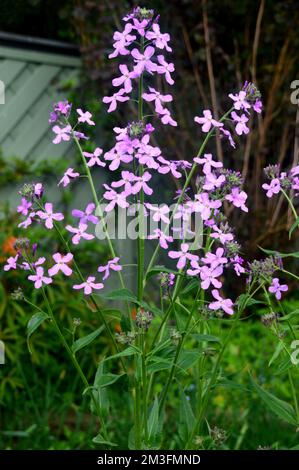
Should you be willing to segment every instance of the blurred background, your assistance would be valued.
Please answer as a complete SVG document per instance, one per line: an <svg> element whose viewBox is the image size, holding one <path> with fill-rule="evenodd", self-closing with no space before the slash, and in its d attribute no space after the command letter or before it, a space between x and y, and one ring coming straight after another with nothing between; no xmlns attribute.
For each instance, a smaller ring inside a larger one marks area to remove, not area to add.
<svg viewBox="0 0 299 470"><path fill-rule="evenodd" d="M279 163L284 169L299 162L299 107L290 102L291 83L299 77L299 10L297 0L221 0L181 0L163 1L143 1L143 6L155 9L161 16L161 31L171 33L176 83L172 90L174 96L173 113L179 124L177 128L157 128L155 138L166 158L192 160L198 148L200 136L192 119L206 108L212 109L216 118L224 113L229 104L228 94L240 89L245 80L253 81L261 91L264 108L263 114L252 122L253 130L247 137L240 139L234 152L222 141L210 143L210 150L230 168L240 171L246 180L250 216L236 211L228 215L242 245L244 257L249 260L262 256L259 246L289 252L298 248L298 239L288 240L288 229L293 223L284 201L278 197L268 200L261 189L264 165ZM66 97L76 106L91 111L97 124L90 135L86 149L96 144L106 149L111 147L113 125L122 125L134 119L134 111L124 106L110 117L101 101L103 96L111 92L111 78L116 75L119 62L106 59L111 49L113 32L122 28L120 19L135 6L135 2L107 0L0 0L0 78L5 86L5 103L0 106L0 263L14 254L13 244L20 232L15 212L19 189L25 181L44 181L50 189L51 198L67 210L85 202L84 186L58 192L55 186L65 169L79 161L74 148L66 143L58 146L52 145L48 116L52 103ZM23 275L13 272L8 275L0 272L0 339L5 343L6 365L0 365L0 448L43 449L90 448L96 425L81 394L81 386L74 377L72 366L62 361L56 338L49 328L36 333L29 354L26 343L26 326L32 313L24 304L11 300L10 293L22 283L34 303L36 294L27 286ZM294 436L287 427L282 431L280 423L266 412L262 405L246 392L246 379L240 372L249 365L260 380L276 387L287 397L289 392L283 376L273 374L267 363L273 352L274 340L260 323L259 318L263 312L255 308L246 322L242 322L235 341L229 349L226 358L226 367L233 374L238 374L243 386L232 393L223 389L214 398L214 412L217 423L229 423L229 448L255 448L277 442L287 446ZM68 285L61 282L53 299L55 310L67 329L72 327L74 317L81 317L80 335L86 334L96 326L91 309L84 303L75 303ZM111 343L102 336L88 353L79 357L90 378L99 357L110 351ZM105 244L90 243L84 253L79 253L83 267L92 264L95 250L102 262L108 258ZM50 243L57 248L51 234L37 227L25 232L30 239L40 239L41 250ZM116 433L125 435L131 410L124 411L117 419L110 417ZM284 305L285 310L298 308L299 298L295 285L290 285L290 294ZM163 177L163 190L166 197L172 193L178 181ZM112 387L114 408L121 408L123 397ZM228 278L233 298L239 293L239 287ZM289 269L298 269L296 258L287 265ZM110 176L102 173L98 175L99 183Z"/></svg>

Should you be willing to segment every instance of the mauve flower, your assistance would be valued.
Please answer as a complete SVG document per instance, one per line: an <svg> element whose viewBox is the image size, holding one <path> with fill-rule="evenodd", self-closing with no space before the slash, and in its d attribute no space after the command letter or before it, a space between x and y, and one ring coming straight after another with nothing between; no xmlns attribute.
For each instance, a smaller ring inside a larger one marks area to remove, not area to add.
<svg viewBox="0 0 299 470"><path fill-rule="evenodd" d="M173 259L178 259L177 265L177 269L182 269L185 267L187 260L193 261L197 261L198 260L198 256L197 255L193 255L187 251L189 251L189 245L186 243L182 243L179 251L170 251L168 252L168 256Z"/></svg>
<svg viewBox="0 0 299 470"><path fill-rule="evenodd" d="M248 123L248 117L244 114L243 113L240 117L234 110L231 114L233 121L237 123L235 128L236 132L238 135L247 134L249 133L249 129L246 124L247 121Z"/></svg>
<svg viewBox="0 0 299 470"><path fill-rule="evenodd" d="M223 126L223 124L214 119L210 110L204 110L203 113L203 117L194 116L194 121L199 124L202 125L202 131L206 133L208 133L212 127L216 127L219 128Z"/></svg>
<svg viewBox="0 0 299 470"><path fill-rule="evenodd" d="M27 200L26 198L22 197L21 202L21 203L17 208L17 212L25 216L27 216L30 208L32 207L32 203L28 201Z"/></svg>
<svg viewBox="0 0 299 470"><path fill-rule="evenodd" d="M61 180L59 181L58 186L62 184L64 188L70 184L71 180L76 178L80 176L81 175L77 172L75 172L73 168L68 168L64 174Z"/></svg>
<svg viewBox="0 0 299 470"><path fill-rule="evenodd" d="M72 238L72 243L76 245L80 243L81 238L88 240L90 240L94 238L94 235L86 233L87 228L88 228L87 224L83 224L79 223L79 227L73 227L69 225L65 226L66 230L74 234Z"/></svg>
<svg viewBox="0 0 299 470"><path fill-rule="evenodd" d="M169 207L166 205L165 204L161 207L155 206L151 204L147 203L149 204L146 204L146 208L154 212L153 219L155 222L159 222L161 220L166 223L166 224L170 222L169 218L165 215L169 213Z"/></svg>
<svg viewBox="0 0 299 470"><path fill-rule="evenodd" d="M201 216L204 221L210 218L213 209L217 209L221 207L222 204L220 200L210 200L209 197L208 193L202 193L195 195L196 202L195 205L195 210L196 212L200 212Z"/></svg>
<svg viewBox="0 0 299 470"><path fill-rule="evenodd" d="M110 270L116 271L120 271L122 270L122 266L118 264L120 258L118 257L112 258L114 259L109 260L107 264L98 267L98 272L104 272L103 281L105 281L110 275Z"/></svg>
<svg viewBox="0 0 299 470"><path fill-rule="evenodd" d="M202 189L210 191L215 189L221 187L225 181L225 176L223 175L216 176L215 174L211 172L212 173L207 174L205 180L205 182Z"/></svg>
<svg viewBox="0 0 299 470"><path fill-rule="evenodd" d="M105 212L109 212L114 209L115 205L116 205L124 209L125 208L129 206L129 203L125 200L128 195L125 191L118 193L110 188L110 189L105 192L103 196L106 199L110 201L111 202L107 204L105 208Z"/></svg>
<svg viewBox="0 0 299 470"><path fill-rule="evenodd" d="M69 141L71 137L71 133L70 135L72 129L70 125L65 126L64 128L60 128L60 127L56 125L52 129L56 136L53 140L54 145L55 144L59 144L62 141Z"/></svg>
<svg viewBox="0 0 299 470"><path fill-rule="evenodd" d="M235 207L239 207L242 211L248 212L248 209L245 204L248 196L247 195L244 191L240 191L238 187L235 187L231 189L231 193L225 196L225 199L231 202Z"/></svg>
<svg viewBox="0 0 299 470"><path fill-rule="evenodd" d="M170 42L170 35L167 33L162 34L160 31L160 27L157 23L153 23L152 27L152 31L147 31L146 36L145 34L146 39L151 40L152 40L155 46L160 49L167 49L165 50L171 53L172 49L168 44L169 40Z"/></svg>
<svg viewBox="0 0 299 470"><path fill-rule="evenodd" d="M67 276L70 276L72 273L72 269L66 264L73 260L73 254L69 253L68 252L65 256L59 253L56 253L52 255L52 256L56 264L53 265L48 271L48 273L51 277L55 275L60 271Z"/></svg>
<svg viewBox="0 0 299 470"><path fill-rule="evenodd" d="M244 110L250 109L251 106L250 105L246 99L247 94L246 92L242 90L237 94L234 95L232 94L227 95L234 101L234 108L237 110L245 109Z"/></svg>
<svg viewBox="0 0 299 470"><path fill-rule="evenodd" d="M161 156L156 159L158 160L160 165L158 169L158 172L162 174L168 174L170 171L175 178L179 178L183 175L178 171L177 170L177 166L178 162L174 161L169 161L164 158L164 157Z"/></svg>
<svg viewBox="0 0 299 470"><path fill-rule="evenodd" d="M107 112L109 113L116 110L117 106L117 102L124 102L129 100L129 97L127 96L122 96L125 94L125 90L122 88L117 92L113 94L113 95L109 97L109 96L104 97L102 101L106 104L109 104L110 102L110 105Z"/></svg>
<svg viewBox="0 0 299 470"><path fill-rule="evenodd" d="M104 154L105 161L106 160L111 161L109 168L112 171L117 170L121 163L129 163L133 160L133 156L122 152L114 147L114 148Z"/></svg>
<svg viewBox="0 0 299 470"><path fill-rule="evenodd" d="M159 229L155 229L154 232L154 234L148 236L149 241L150 240L155 239L159 239L159 243L161 247L162 248L167 249L168 247L168 243L174 242L173 241L173 237L172 237L168 235L164 234L164 232Z"/></svg>
<svg viewBox="0 0 299 470"><path fill-rule="evenodd" d="M234 314L233 313L233 308L232 310L233 302L229 299L225 299L221 297L218 291L219 290L213 289L212 292L213 297L217 300L209 304L209 309L214 310L222 309L225 312L230 315Z"/></svg>
<svg viewBox="0 0 299 470"><path fill-rule="evenodd" d="M103 167L107 166L106 165L106 163L101 161L99 158L99 157L103 152L104 151L100 148L98 147L93 151L95 152L91 153L85 151L84 150L83 155L90 160L87 162L87 166L91 167L95 165Z"/></svg>
<svg viewBox="0 0 299 470"><path fill-rule="evenodd" d="M123 64L121 64L120 66L119 64L119 69L122 75L119 77L113 79L112 82L113 86L117 87L123 85L126 93L130 93L132 90L132 82L131 80L137 77L138 77L138 72L137 74L135 70L131 71L130 72L127 66Z"/></svg>
<svg viewBox="0 0 299 470"><path fill-rule="evenodd" d="M202 262L206 264L210 264L211 270L219 265L227 264L228 260L224 255L224 249L220 247L216 250L215 254L211 252L207 252L204 258L202 258Z"/></svg>
<svg viewBox="0 0 299 470"><path fill-rule="evenodd" d="M227 233L223 231L215 225L211 228L215 231L210 234L211 238L219 239L220 243L224 245L228 242L233 240L233 238L234 238L232 233Z"/></svg>
<svg viewBox="0 0 299 470"><path fill-rule="evenodd" d="M223 167L223 164L220 162L214 161L213 158L212 154L204 154L202 158L198 157L196 157L194 158L194 162L199 163L197 164L203 165L203 172L206 174L210 174L212 170L212 166L214 168L219 168Z"/></svg>
<svg viewBox="0 0 299 470"><path fill-rule="evenodd" d="M109 59L116 57L119 55L128 55L130 52L127 48L132 42L136 40L136 36L131 34L130 34L133 28L133 24L126 24L126 25L123 32L120 32L116 31L113 36L114 41L115 41L113 45L114 49L115 49L114 52L109 55Z"/></svg>
<svg viewBox="0 0 299 470"><path fill-rule="evenodd" d="M111 185L114 188L118 188L124 186L124 190L128 196L132 193L132 182L136 181L136 177L133 172L126 171L122 171L121 174L121 179L117 181L112 182Z"/></svg>
<svg viewBox="0 0 299 470"><path fill-rule="evenodd" d="M38 265L39 266L43 265L45 263L46 259L45 257L40 257L35 261L31 263L31 265L27 262L22 262L21 268L27 271L32 269L30 268L36 269Z"/></svg>
<svg viewBox="0 0 299 470"><path fill-rule="evenodd" d="M96 207L94 203L89 203L86 207L85 211L82 211L77 209L73 209L72 212L73 217L79 218L81 224L88 224L88 222L90 222L95 225L98 223L98 218L93 214Z"/></svg>
<svg viewBox="0 0 299 470"><path fill-rule="evenodd" d="M37 198L41 198L43 194L43 192L44 192L42 183L36 183L34 186L34 194Z"/></svg>
<svg viewBox="0 0 299 470"><path fill-rule="evenodd" d="M263 108L262 101L260 100L255 100L257 101L253 104L253 108L255 112L260 113L262 112L262 106Z"/></svg>
<svg viewBox="0 0 299 470"><path fill-rule="evenodd" d="M177 123L172 117L169 110L165 108L158 112L161 118L161 122L165 125L169 124L175 127L177 126Z"/></svg>
<svg viewBox="0 0 299 470"><path fill-rule="evenodd" d="M154 54L155 53L155 49L151 46L147 46L144 52L142 53L136 48L132 50L131 54L134 59L136 64L134 68L134 71L139 75L141 75L145 70L151 74L157 70L157 65L153 62L150 60Z"/></svg>
<svg viewBox="0 0 299 470"><path fill-rule="evenodd" d="M152 177L152 176L147 170L143 175L139 177L135 177L135 183L132 187L132 194L134 194L134 195L138 193L143 189L144 193L148 195L152 195L153 191L147 184L147 183Z"/></svg>
<svg viewBox="0 0 299 470"><path fill-rule="evenodd" d="M17 269L17 263L16 265L19 255L18 253L15 257L9 257L6 262L7 264L3 267L4 271L8 271L12 269L14 270Z"/></svg>
<svg viewBox="0 0 299 470"><path fill-rule="evenodd" d="M281 286L278 278L273 278L272 283L268 290L271 293L275 294L276 299L279 300L281 299L281 292L285 292L288 290L288 286L283 284Z"/></svg>
<svg viewBox="0 0 299 470"><path fill-rule="evenodd" d="M80 284L74 285L73 284L73 289L77 289L76 290L80 289L84 289L84 293L85 295L89 295L91 294L93 290L99 290L103 288L105 284L101 283L95 283L95 277L93 276L89 276L86 281Z"/></svg>
<svg viewBox="0 0 299 470"><path fill-rule="evenodd" d="M86 123L85 122L90 125L95 125L94 121L91 120L92 116L92 115L89 111L85 111L85 112L81 109L79 108L76 110L79 116L78 121L78 122L82 123Z"/></svg>
<svg viewBox="0 0 299 470"><path fill-rule="evenodd" d="M53 213L53 204L51 203L46 203L45 206L44 211L37 211L37 213L36 213L40 219L45 220L45 226L48 230L53 228L53 220L56 221L60 221L64 219L64 215L61 213Z"/></svg>
<svg viewBox="0 0 299 470"><path fill-rule="evenodd" d="M174 81L171 76L171 73L174 72L175 68L173 63L167 63L163 55L158 55L157 58L159 64L157 67L157 73L160 74L165 74L165 78L168 84L173 85L174 83Z"/></svg>
<svg viewBox="0 0 299 470"><path fill-rule="evenodd" d="M201 284L202 289L207 290L210 286L211 283L215 288L219 288L223 285L222 284L217 278L223 273L223 267L218 265L217 267L213 268L213 269L206 266L202 266L200 272L200 276L202 281Z"/></svg>
<svg viewBox="0 0 299 470"><path fill-rule="evenodd" d="M163 109L162 103L172 102L173 98L170 94L164 95L157 91L153 87L149 87L149 89L150 93L143 93L142 97L145 101L150 102L154 101L155 103L155 110L161 114L163 114L164 107Z"/></svg>
<svg viewBox="0 0 299 470"><path fill-rule="evenodd" d="M35 212L31 212L27 218L22 222L18 224L18 227L21 227L26 229L27 228L31 225L36 214Z"/></svg>
<svg viewBox="0 0 299 470"><path fill-rule="evenodd" d="M50 285L53 281L50 277L44 276L44 270L42 267L38 267L36 270L36 274L28 276L28 279L34 282L34 287L37 289L41 288L43 284Z"/></svg>
<svg viewBox="0 0 299 470"><path fill-rule="evenodd" d="M270 184L265 183L265 184L262 185L262 188L266 190L266 195L269 199L270 198L275 194L277 194L280 192L281 188L280 182L278 178L273 178L275 179L271 180Z"/></svg>

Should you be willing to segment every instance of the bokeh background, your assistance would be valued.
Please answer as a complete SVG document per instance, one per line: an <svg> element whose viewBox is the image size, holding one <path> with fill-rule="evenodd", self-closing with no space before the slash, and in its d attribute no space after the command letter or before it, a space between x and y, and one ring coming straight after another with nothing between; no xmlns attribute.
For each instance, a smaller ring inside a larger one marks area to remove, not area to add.
<svg viewBox="0 0 299 470"><path fill-rule="evenodd" d="M175 68L175 79L173 112L180 127L173 129L157 128L156 139L167 158L191 160L198 149L200 136L194 126L193 117L206 108L212 109L216 118L228 108L228 94L240 89L245 80L253 81L261 91L264 107L263 114L252 123L254 130L245 138L240 139L234 152L223 142L211 144L210 148L228 167L240 171L246 180L250 216L236 211L228 214L241 243L244 256L249 260L263 256L259 247L290 251L298 249L298 239L288 240L288 229L292 223L291 216L282 198L267 199L261 189L264 166L277 163L286 168L299 162L299 107L290 102L291 82L299 78L299 10L297 0L221 0L181 0L163 1L153 0L142 4L160 13L162 30L171 33ZM70 164L75 167L79 157L71 146L52 146L48 118L52 102L63 97L92 112L97 123L90 136L91 149L96 143L105 148L111 147L112 127L134 119L134 110L124 106L112 116L107 115L101 98L112 90L111 81L117 70L118 62L106 59L111 47L113 31L120 28L121 19L136 3L116 0L40 0L14 1L2 0L0 7L0 78L5 84L5 104L0 104L0 263L14 253L13 243L20 232L15 211L18 191L25 181L40 180L46 182L55 201L66 209L85 202L85 187L56 192L57 179ZM41 328L32 341L32 355L28 351L26 341L26 325L33 312L24 304L11 300L10 293L24 282L24 277L16 273L5 274L0 270L0 340L5 342L6 364L0 366L0 448L43 449L91 448L96 425L88 410L88 401L81 396L81 387L74 375L72 366L62 360L62 353L51 330ZM250 369L258 378L288 398L289 391L283 375L268 367L275 341L259 320L264 310L255 307L241 324L236 337L226 355L225 366L239 384L234 391L221 389L213 397L215 421L227 428L229 448L256 448L260 446L297 444L292 431L267 412L257 398L248 393L246 370ZM61 282L52 300L56 311L66 328L71 328L74 317L81 317L80 335L86 333L96 326L92 310L84 303L76 303L68 286ZM95 365L100 357L110 352L111 346L108 339L101 337L88 353L83 353L80 358L88 376L92 376ZM101 261L106 259L107 253L105 244L90 243L87 250L79 254L83 266L91 266L96 252ZM108 416L117 433L125 435L130 414L129 408L118 416ZM32 239L39 239L41 250L50 243L55 247L56 241L36 227L25 233ZM298 308L299 298L295 283L291 284L288 299L283 303L286 311ZM112 401L114 409L122 409L123 394L112 387ZM178 181L163 178L163 191L166 198L173 190ZM240 286L228 279L232 297L238 295ZM294 257L288 264L288 268L298 270L298 261ZM34 301L40 302L25 281L25 288ZM98 175L99 183L110 176L102 173ZM175 423L170 421L169 434L175 429ZM178 398L173 396L173 408Z"/></svg>

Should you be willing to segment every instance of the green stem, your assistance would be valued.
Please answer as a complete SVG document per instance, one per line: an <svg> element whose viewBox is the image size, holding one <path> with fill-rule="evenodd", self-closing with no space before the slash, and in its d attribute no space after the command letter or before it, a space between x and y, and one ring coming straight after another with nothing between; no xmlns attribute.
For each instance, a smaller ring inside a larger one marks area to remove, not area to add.
<svg viewBox="0 0 299 470"><path fill-rule="evenodd" d="M295 218L296 221L298 217L298 215L292 202L290 198L285 191L286 190L281 189L282 194L284 195L288 202L290 206L292 211Z"/></svg>

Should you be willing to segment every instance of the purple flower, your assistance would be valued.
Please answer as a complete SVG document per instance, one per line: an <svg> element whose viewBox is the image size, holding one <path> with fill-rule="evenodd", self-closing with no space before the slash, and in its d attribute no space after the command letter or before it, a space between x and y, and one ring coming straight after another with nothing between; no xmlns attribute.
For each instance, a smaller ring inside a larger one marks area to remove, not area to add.
<svg viewBox="0 0 299 470"><path fill-rule="evenodd" d="M262 106L263 108L262 101L260 100L256 100L256 101L253 106L254 111L258 113L261 113L262 111Z"/></svg>
<svg viewBox="0 0 299 470"><path fill-rule="evenodd" d="M78 121L78 122L85 123L85 122L90 125L95 125L94 121L91 120L92 116L92 115L90 112L86 111L85 112L80 109L80 108L76 110L79 116Z"/></svg>
<svg viewBox="0 0 299 470"><path fill-rule="evenodd" d="M174 83L174 81L171 76L171 73L174 72L175 68L173 63L167 63L163 55L158 55L157 58L159 64L161 64L157 66L157 73L160 74L165 74L165 78L168 84L173 85Z"/></svg>
<svg viewBox="0 0 299 470"><path fill-rule="evenodd" d="M211 268L212 269L218 266L219 265L226 264L228 260L227 259L227 258L223 256L224 252L224 249L220 247L216 250L215 254L210 252L206 253L205 257L203 259L202 257L202 262L206 264L209 264Z"/></svg>
<svg viewBox="0 0 299 470"><path fill-rule="evenodd" d="M165 215L169 213L169 207L166 205L165 204L161 207L155 206L151 204L146 204L146 208L154 212L153 219L155 222L159 222L161 220L167 224L170 222L169 218Z"/></svg>
<svg viewBox="0 0 299 470"><path fill-rule="evenodd" d="M138 77L138 73L135 72L137 71L129 71L127 66L123 64L121 64L120 66L119 64L119 69L122 75L118 78L114 78L112 81L113 86L117 87L123 85L126 93L130 93L132 90L132 83L131 79Z"/></svg>
<svg viewBox="0 0 299 470"><path fill-rule="evenodd" d="M37 289L41 288L43 284L50 285L53 281L50 277L44 276L44 270L41 266L36 269L36 273L37 274L28 276L28 279L34 282L34 287Z"/></svg>
<svg viewBox="0 0 299 470"><path fill-rule="evenodd" d="M166 109L160 110L162 111L158 113L162 116L161 118L161 122L165 125L167 125L168 124L176 127L177 125L177 123L172 117L169 110L165 108Z"/></svg>
<svg viewBox="0 0 299 470"><path fill-rule="evenodd" d="M210 174L212 170L212 167L216 168L220 168L224 165L220 162L214 161L213 158L212 154L204 154L203 158L196 157L194 158L194 162L195 162L202 165L203 163L203 172L206 174Z"/></svg>
<svg viewBox="0 0 299 470"><path fill-rule="evenodd" d="M225 181L225 176L223 175L217 176L213 173L212 172L208 174L207 173L205 180L205 182L202 189L210 191L215 189L221 187L222 185Z"/></svg>
<svg viewBox="0 0 299 470"><path fill-rule="evenodd" d="M109 113L116 110L117 106L117 102L124 102L129 100L129 97L127 96L123 96L125 93L125 91L122 87L118 92L114 93L111 97L108 96L104 97L102 101L106 104L109 104L110 102L110 105L108 109L108 113Z"/></svg>
<svg viewBox="0 0 299 470"><path fill-rule="evenodd" d="M276 299L279 300L281 299L281 292L285 292L288 290L288 286L283 284L281 286L278 278L273 278L272 283L268 290L271 293L275 294Z"/></svg>
<svg viewBox="0 0 299 470"><path fill-rule="evenodd" d="M19 255L18 253L15 257L9 257L6 262L7 264L3 267L4 271L8 271L12 269L14 270L17 269L17 263L16 265Z"/></svg>
<svg viewBox="0 0 299 470"><path fill-rule="evenodd" d="M27 218L22 222L18 224L18 227L21 227L26 229L27 228L32 224L33 218L34 218L36 214L35 212L31 212Z"/></svg>
<svg viewBox="0 0 299 470"><path fill-rule="evenodd" d="M171 53L172 49L168 44L169 40L170 42L170 35L167 33L163 34L160 32L160 28L158 24L154 23L152 26L152 31L148 31L145 36L147 40L152 40L155 46L160 49L167 49L165 50Z"/></svg>
<svg viewBox="0 0 299 470"><path fill-rule="evenodd" d="M90 240L94 238L94 235L86 233L87 227L88 227L87 224L83 224L79 223L79 228L68 225L64 228L75 235L72 238L72 243L76 245L80 243L81 238L88 240Z"/></svg>
<svg viewBox="0 0 299 470"><path fill-rule="evenodd" d="M75 172L73 168L68 168L64 174L64 175L60 181L59 180L58 186L62 184L64 188L70 184L71 180L76 178L80 176L81 175L77 172Z"/></svg>
<svg viewBox="0 0 299 470"><path fill-rule="evenodd" d="M98 272L104 272L103 281L105 281L110 275L110 270L116 271L120 271L122 270L122 266L118 264L120 258L118 257L116 257L112 259L108 261L109 262L105 265L101 266L98 267Z"/></svg>
<svg viewBox="0 0 299 470"><path fill-rule="evenodd" d="M65 126L64 128L60 128L60 127L56 125L52 129L56 136L53 140L53 141L54 144L58 144L62 141L69 141L71 137L71 135L70 134L72 129L70 125Z"/></svg>
<svg viewBox="0 0 299 470"><path fill-rule="evenodd" d="M101 283L95 283L95 277L93 276L89 276L86 281L80 284L74 285L73 284L73 289L77 289L76 290L80 289L84 289L84 293L85 295L89 295L91 294L93 290L99 290L103 288L105 284Z"/></svg>
<svg viewBox="0 0 299 470"><path fill-rule="evenodd" d="M244 114L243 113L240 117L234 110L231 114L231 116L234 122L238 123L237 124L235 128L236 132L238 135L247 134L249 133L249 129L246 125L246 122L248 122L248 117Z"/></svg>
<svg viewBox="0 0 299 470"><path fill-rule="evenodd" d="M45 257L41 257L36 260L36 261L31 263L31 265L27 262L22 262L21 268L26 271L31 270L31 268L35 269L36 271L37 266L40 266L44 264L46 260L46 258Z"/></svg>
<svg viewBox="0 0 299 470"><path fill-rule="evenodd" d="M246 100L246 92L242 90L242 91L235 95L231 94L227 95L234 101L234 107L236 110L240 110L242 109L246 110L251 108L250 104Z"/></svg>
<svg viewBox="0 0 299 470"><path fill-rule="evenodd" d="M37 198L41 198L43 194L44 191L42 183L36 183L34 186L34 194Z"/></svg>
<svg viewBox="0 0 299 470"><path fill-rule="evenodd" d="M82 211L77 209L73 209L72 212L73 217L79 218L80 220L79 224L88 224L88 222L90 222L95 225L98 223L98 218L93 214L95 209L95 204L93 203L89 203L86 207L85 211Z"/></svg>
<svg viewBox="0 0 299 470"><path fill-rule="evenodd" d="M265 184L262 185L262 188L266 190L266 195L269 199L270 198L275 194L277 194L280 192L281 188L280 182L278 178L274 178L276 179L271 180L270 184L265 183Z"/></svg>
<svg viewBox="0 0 299 470"><path fill-rule="evenodd" d="M103 167L107 166L106 165L106 163L101 161L99 158L99 157L103 152L104 151L100 148L98 147L93 151L95 152L91 153L84 151L83 154L85 157L89 159L88 163L86 164L90 167L97 165Z"/></svg>
<svg viewBox="0 0 299 470"><path fill-rule="evenodd" d="M162 248L167 249L168 247L168 243L174 242L173 241L173 237L167 235L159 229L155 229L154 232L154 234L148 236L149 241L150 240L155 239L159 239L159 243L161 247Z"/></svg>
<svg viewBox="0 0 299 470"><path fill-rule="evenodd" d="M213 228L214 232L212 232L210 236L213 238L217 239L224 245L228 242L233 240L234 237L233 237L232 233L227 233L222 230L215 225L211 228Z"/></svg>
<svg viewBox="0 0 299 470"><path fill-rule="evenodd" d="M205 290L209 288L211 284L218 289L222 286L222 283L217 279L223 272L223 267L218 265L218 266L214 268L210 268L206 266L202 266L200 272L200 276L202 281L201 284L201 288Z"/></svg>
<svg viewBox="0 0 299 470"><path fill-rule="evenodd" d="M48 271L48 273L51 277L55 275L60 271L67 276L70 276L72 273L72 269L66 264L73 260L73 254L69 253L68 252L65 256L59 253L56 253L52 256L56 264L53 265Z"/></svg>
<svg viewBox="0 0 299 470"><path fill-rule="evenodd" d="M197 260L191 260L190 264L192 268L187 269L187 274L190 276L198 276L196 275L200 274L201 268L201 266L199 265Z"/></svg>
<svg viewBox="0 0 299 470"><path fill-rule="evenodd" d="M136 64L134 68L134 71L139 75L141 75L145 70L149 72L151 74L157 70L157 65L153 62L150 60L154 54L155 50L152 46L148 46L142 54L137 48L136 48L132 50L131 54L134 59Z"/></svg>
<svg viewBox="0 0 299 470"><path fill-rule="evenodd" d="M56 221L60 221L64 219L64 215L61 213L53 213L53 207L52 203L46 203L45 206L44 211L38 211L37 214L40 219L45 220L45 226L48 230L53 228L53 220Z"/></svg>
<svg viewBox="0 0 299 470"><path fill-rule="evenodd" d="M168 174L170 171L175 178L179 178L183 175L178 171L177 170L177 164L180 162L173 161L169 161L164 158L164 157L161 156L156 159L159 161L160 165L158 169L158 172L162 174Z"/></svg>
<svg viewBox="0 0 299 470"><path fill-rule="evenodd" d="M113 210L115 206L116 205L124 209L125 208L129 206L129 203L125 200L128 195L124 190L122 193L118 193L110 188L110 189L105 192L103 196L107 200L111 201L105 208L105 212L109 212Z"/></svg>
<svg viewBox="0 0 299 470"><path fill-rule="evenodd" d="M127 48L132 42L136 40L136 36L130 34L133 28L132 24L127 24L125 27L123 32L120 32L116 31L113 36L114 42L113 46L115 50L115 51L109 55L109 59L117 57L119 55L128 55L130 52Z"/></svg>
<svg viewBox="0 0 299 470"><path fill-rule="evenodd" d="M133 156L125 153L118 150L114 147L114 148L104 154L105 161L106 160L111 161L109 168L112 171L117 170L121 163L129 163L133 160Z"/></svg>
<svg viewBox="0 0 299 470"><path fill-rule="evenodd" d="M228 139L230 144L233 148L236 148L236 145L232 137L231 132L223 127L222 127L218 130L220 130L220 133Z"/></svg>
<svg viewBox="0 0 299 470"><path fill-rule="evenodd" d="M225 199L231 202L235 207L239 207L242 211L248 212L248 209L245 204L248 196L247 195L244 191L239 191L239 187L235 187L231 189L231 193L225 196Z"/></svg>
<svg viewBox="0 0 299 470"><path fill-rule="evenodd" d="M173 98L170 94L164 95L157 91L153 87L149 87L149 89L150 93L143 93L142 97L145 101L150 102L154 101L155 103L155 109L157 113L163 114L164 110L162 103L172 102Z"/></svg>
<svg viewBox="0 0 299 470"><path fill-rule="evenodd" d="M210 218L213 209L218 209L222 205L221 201L217 200L210 200L209 197L208 193L202 193L195 195L196 202L195 205L195 211L200 212L201 216L204 221Z"/></svg>
<svg viewBox="0 0 299 470"><path fill-rule="evenodd" d="M121 173L121 177L122 177L119 181L115 181L111 183L111 186L114 188L118 188L124 186L124 190L128 196L129 195L132 193L132 181L133 183L136 179L134 173L127 171L122 171Z"/></svg>
<svg viewBox="0 0 299 470"><path fill-rule="evenodd" d="M178 259L177 265L177 269L182 269L185 267L187 260L193 261L192 260L196 261L198 260L198 256L197 255L193 255L187 251L189 251L189 245L186 243L182 243L179 251L170 251L168 252L168 256L173 259Z"/></svg>
<svg viewBox="0 0 299 470"><path fill-rule="evenodd" d="M153 191L147 184L147 183L152 177L151 175L147 170L142 176L138 177L135 178L136 182L132 188L132 194L136 194L139 193L143 188L144 193L148 195L152 195Z"/></svg>
<svg viewBox="0 0 299 470"><path fill-rule="evenodd" d="M208 133L213 126L219 128L223 126L223 124L214 119L210 110L204 110L203 113L203 117L201 117L195 116L194 121L199 124L202 125L202 131L206 133Z"/></svg>
<svg viewBox="0 0 299 470"><path fill-rule="evenodd" d="M220 295L218 291L219 290L213 289L212 292L213 297L217 300L209 304L209 309L214 310L222 309L225 312L230 315L234 314L233 313L233 308L232 310L233 302L229 299L223 299Z"/></svg>
<svg viewBox="0 0 299 470"><path fill-rule="evenodd" d="M29 211L30 207L32 207L32 203L28 201L27 200L26 198L22 197L21 202L21 203L17 208L17 212L25 216L27 216L27 215Z"/></svg>
<svg viewBox="0 0 299 470"><path fill-rule="evenodd" d="M145 35L145 28L146 28L148 24L148 20L146 19L144 19L140 21L136 18L133 18L133 27L140 35L140 36L144 37Z"/></svg>

